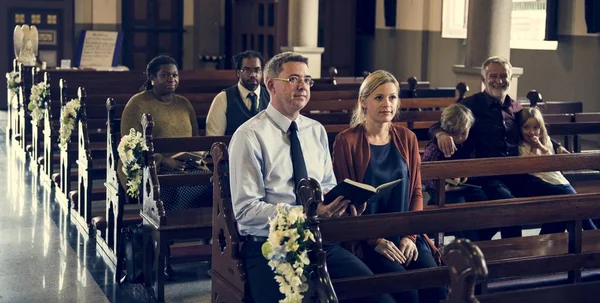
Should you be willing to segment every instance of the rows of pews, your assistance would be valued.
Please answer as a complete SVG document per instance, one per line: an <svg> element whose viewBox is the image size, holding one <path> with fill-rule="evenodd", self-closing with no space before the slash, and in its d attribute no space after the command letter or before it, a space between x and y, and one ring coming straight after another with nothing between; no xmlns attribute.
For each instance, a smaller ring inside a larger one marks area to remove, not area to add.
<svg viewBox="0 0 600 303"><path fill-rule="evenodd" d="M21 73L24 85L17 90L17 104L9 107L7 131L13 147L19 149L43 184L54 190L57 203L67 212L83 233L94 239L120 279L123 254L121 228L141 223L152 231L146 242L145 283L157 301L164 301L165 270L173 264L212 260L213 302L241 302L247 294L242 264L238 252L243 240L238 234L232 211L229 190L226 145L231 137L152 138L154 122L149 114L140 119L145 140L149 148L143 170L142 192L139 201L131 201L125 194L117 178L117 147L120 140L120 118L125 104L145 79L141 73L129 72L119 73L101 72L43 71L15 65L14 69ZM571 233L477 243L491 263L489 279L503 279L537 273L538 267L522 267L534 258L542 265L544 258L593 252L595 232L581 232L581 218L600 217L600 210L590 202L598 198L600 157L597 152L540 158L534 165L519 158L501 161L482 159L422 164L423 180L555 170L588 170L587 174L574 173L571 177L578 192L591 193L567 197L538 198L444 206L444 194L439 196L436 206L428 207L424 212L325 220L319 221L309 212L319 233L327 241L348 241L399 234L436 233L437 246L444 247L444 232L516 225L527 225L558 221L572 221ZM463 83L454 88L431 88L428 83L412 78L401 84L402 111L396 121L414 130L423 148L427 141L427 129L440 117L441 109L463 98L467 90ZM362 79L332 76L319 80L311 90L311 100L302 113L325 124L331 146L337 133L347 128ZM388 275L339 280L314 288L314 297L325 292L342 299L367 296L371 294L449 284L448 267ZM573 151L580 151L579 135L600 132L600 116L582 112L581 102L542 102L539 94L531 94L529 100L545 111L551 134L565 137L565 144ZM219 91L238 82L233 71L181 71L182 81L177 93L186 96L195 107L201 134L210 103ZM159 175L153 154L183 151L210 151L212 174L191 174ZM211 207L169 210L161 199L161 188L198 185L213 187ZM63 150L57 146L60 118L68 101L73 98L79 99L78 119L69 144ZM45 116L39 124L32 123L27 108L31 85L45 81L50 87L50 93L45 99ZM580 269L597 265L584 262L595 255L585 255L556 271L550 270L539 273L569 272L566 281L576 283L589 276ZM308 211L320 198L318 184L306 184L305 206ZM484 293L502 289L497 282L482 281L480 290ZM212 237L212 245L201 244L196 240ZM542 207L549 210L542 213L532 210ZM520 216L509 215L521 207ZM587 247L581 239L590 239ZM557 266L566 261L558 258ZM536 249L536 244L548 249ZM567 205L573 209L565 213Z"/></svg>

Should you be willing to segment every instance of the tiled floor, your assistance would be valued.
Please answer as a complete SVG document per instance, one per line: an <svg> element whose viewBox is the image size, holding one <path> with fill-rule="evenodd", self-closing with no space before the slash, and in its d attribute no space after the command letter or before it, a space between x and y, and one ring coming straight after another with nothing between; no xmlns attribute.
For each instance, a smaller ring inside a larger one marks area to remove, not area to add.
<svg viewBox="0 0 600 303"><path fill-rule="evenodd" d="M114 278L114 272L96 250L95 242L82 235L55 201L53 193L41 185L29 166L7 142L5 132L6 112L0 110L0 265L0 303L11 302L153 302L143 290L128 284L119 285ZM169 281L165 288L165 302L210 302L210 280L206 273L210 265L205 263L195 266L175 267L175 281Z"/></svg>

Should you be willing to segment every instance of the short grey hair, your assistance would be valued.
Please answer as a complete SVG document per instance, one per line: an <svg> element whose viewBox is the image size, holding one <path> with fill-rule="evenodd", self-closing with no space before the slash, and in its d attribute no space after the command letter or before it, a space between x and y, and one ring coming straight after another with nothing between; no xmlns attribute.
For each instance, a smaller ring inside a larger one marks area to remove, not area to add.
<svg viewBox="0 0 600 303"><path fill-rule="evenodd" d="M503 66L507 71L509 78L512 76L512 66L508 59L505 58L500 56L492 56L484 61L481 68L481 73L482 77L486 78L486 69L489 65L494 64L499 64Z"/></svg>
<svg viewBox="0 0 600 303"><path fill-rule="evenodd" d="M270 78L278 77L282 70L282 64L289 62L298 62L305 63L308 67L308 59L300 54L293 52L284 52L276 55L269 60L266 64L264 70L264 74L263 74L265 84Z"/></svg>
<svg viewBox="0 0 600 303"><path fill-rule="evenodd" d="M465 106L458 103L456 103L449 106L443 110L441 117L441 128L446 132L451 135L457 135L471 128L475 120L474 116L471 110Z"/></svg>

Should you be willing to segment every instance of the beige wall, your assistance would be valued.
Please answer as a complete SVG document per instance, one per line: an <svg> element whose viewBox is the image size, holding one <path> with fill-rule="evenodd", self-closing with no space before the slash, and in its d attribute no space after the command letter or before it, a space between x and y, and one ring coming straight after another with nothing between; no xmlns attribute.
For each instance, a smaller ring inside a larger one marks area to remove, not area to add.
<svg viewBox="0 0 600 303"><path fill-rule="evenodd" d="M524 72L519 81L519 96L524 96L531 88L541 92L546 100L582 100L586 111L600 111L600 86L598 82L600 75L600 34L587 34L584 16L584 0L559 0L559 41L557 50L528 50L512 49L511 54L512 64L523 68ZM464 64L465 47L463 39L441 39L441 26L442 0L419 1L415 0L398 0L397 25L395 29L384 28L383 0L378 0L377 5L376 32L372 52L374 59L364 61L372 63L371 69L387 69L403 80L410 76L429 81L435 86L454 86L456 77L452 71L452 64Z"/></svg>

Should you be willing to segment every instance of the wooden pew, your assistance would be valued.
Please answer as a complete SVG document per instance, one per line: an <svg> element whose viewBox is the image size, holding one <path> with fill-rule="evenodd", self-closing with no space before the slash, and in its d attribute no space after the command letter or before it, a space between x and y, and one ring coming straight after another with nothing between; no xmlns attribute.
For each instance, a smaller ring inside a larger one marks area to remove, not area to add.
<svg viewBox="0 0 600 303"><path fill-rule="evenodd" d="M477 245L467 240L459 239L448 245L444 251L444 260L448 266L451 279L451 289L449 298L446 302L450 303L495 302L550 302L554 303L581 302L597 302L596 293L599 286L600 288L600 282L592 282L546 287L539 288L528 290L522 290L503 292L495 294L481 295L476 296L475 290L477 281L484 280L488 277L488 268L483 254Z"/></svg>
<svg viewBox="0 0 600 303"><path fill-rule="evenodd" d="M167 264L167 254L171 241L187 241L195 239L210 238L212 234L212 207L207 207L173 210L168 210L161 198L161 189L169 187L209 185L212 174L189 174L159 175L155 160L154 152L166 153L209 150L212 143L228 139L224 137L161 138L152 138L152 130L154 123L150 115L146 114L141 117L145 138L148 149L146 153L146 165L142 166L143 176L141 195L143 202L141 214L144 226L152 230L153 252L154 256L153 269L153 275L147 275L146 284L151 286L152 292L155 299L160 302L164 300L164 282L165 278L163 270ZM211 249L207 244L196 247L196 253L187 256L181 260L177 260L177 253L175 248L171 248L170 263L206 261L210 260Z"/></svg>
<svg viewBox="0 0 600 303"><path fill-rule="evenodd" d="M19 96L18 91L18 87L16 93L9 89L7 89L7 124L5 129L8 139L12 142L14 138L14 133L16 132L18 117L17 113L18 111L18 106L20 101L18 100ZM17 60L13 58L13 63L12 72L18 72Z"/></svg>
<svg viewBox="0 0 600 303"><path fill-rule="evenodd" d="M438 192L437 199L434 204L440 207L445 205L445 179L464 177L480 177L531 173L551 171L573 171L589 169L593 169L600 164L600 153L593 154L565 155L551 155L535 157L513 157L442 161L423 162L421 166L421 177L423 181L428 180L436 180L438 185ZM436 235L436 245L440 246L444 246L444 233L441 232ZM590 185L597 188L591 190L594 192L600 192L600 178L595 181ZM572 186L577 190L579 189L577 182L572 182ZM586 186L590 186L589 182Z"/></svg>
<svg viewBox="0 0 600 303"><path fill-rule="evenodd" d="M106 200L106 209L104 218L93 218L91 223L96 231L96 242L109 261L110 266L115 267L115 280L119 281L122 275L116 268L118 260L117 256L122 244L120 240L121 228L131 225L141 223L141 218L138 211L128 214L125 211L125 193L119 182L117 173L118 161L119 158L117 149L120 138L117 134L117 129L115 123L115 110L116 106L113 99L106 100L107 116L107 133L106 142L107 146L106 159L106 182L104 183Z"/></svg>
<svg viewBox="0 0 600 303"><path fill-rule="evenodd" d="M69 198L73 207L71 214L71 219L77 223L84 233L94 237L94 231L92 227L92 219L96 213L104 214L106 198L106 189L104 186L94 187L94 183L105 183L107 174L106 167L107 164L106 159L107 139L101 137L94 141L90 140L90 133L94 132L94 126L101 126L97 124L95 125L88 118L87 97L85 88L81 87L78 90L78 96L80 101L79 118L77 124L77 158L76 158L78 181L77 189L69 193ZM100 117L92 116L92 118L96 118L96 123L106 123L107 119L102 117L106 117L106 113Z"/></svg>
<svg viewBox="0 0 600 303"><path fill-rule="evenodd" d="M323 239L336 243L383 237L401 234L419 234L443 231L453 231L566 221L572 221L567 244L562 247L568 255L547 256L547 251L532 248L551 247L557 239L566 234L547 235L515 239L492 240L498 245L488 245L489 250L499 256L493 263L494 279L516 276L570 271L569 280L576 281L581 275L581 268L588 267L572 260L572 254L579 254L583 251L600 251L597 239L600 239L600 231L581 232L581 220L600 215L600 205L596 204L600 195L598 190L593 194L585 194L491 201L447 206L422 211L320 220L320 229ZM214 224L213 237L220 240L213 245L213 267L209 273L213 279L212 298L227 298L227 302L237 302L248 295L242 260L239 255L239 249L242 244L233 215L227 173L228 158L224 144L215 144L211 152L215 163L213 180L215 193L213 216ZM339 298L356 298L376 294L445 285L449 282L448 269L444 267L396 273L334 280L333 285ZM600 155L572 155L549 156L533 164L529 164L531 160L517 157L499 162L495 159L472 159L449 167L447 171L454 171L453 177L471 175L470 168L485 168L493 171L499 170L498 174L517 173L529 166L531 170L553 170L568 167L584 167L598 163ZM536 257L524 259L505 258L498 250L515 241L529 241L534 245L521 246L521 250L515 255ZM546 260L560 260L553 267L545 268ZM302 195L312 197L321 197L318 187L315 194ZM437 171L443 170L451 161L445 161ZM548 162L549 157L556 157L553 161ZM544 207L544 212L535 211ZM598 262L591 267L600 267ZM582 239L587 239L582 247Z"/></svg>
<svg viewBox="0 0 600 303"><path fill-rule="evenodd" d="M31 88L33 84L33 67L25 66L21 63L19 63L18 68L21 78L23 84L19 88L18 92L19 96L19 102L16 119L17 131L14 138L18 143L19 155L26 159L27 155L27 146L31 144L31 118L28 111L29 98L31 93Z"/></svg>

